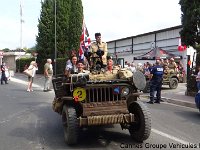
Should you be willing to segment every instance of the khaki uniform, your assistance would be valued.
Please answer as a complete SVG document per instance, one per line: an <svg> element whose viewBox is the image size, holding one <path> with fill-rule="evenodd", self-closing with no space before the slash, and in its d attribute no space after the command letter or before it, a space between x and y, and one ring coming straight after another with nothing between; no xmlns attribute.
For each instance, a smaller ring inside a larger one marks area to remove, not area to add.
<svg viewBox="0 0 200 150"><path fill-rule="evenodd" d="M115 74L115 76L118 72L118 70L116 69L112 69L111 71L107 70L106 69L104 74L108 75L111 74Z"/></svg>
<svg viewBox="0 0 200 150"><path fill-rule="evenodd" d="M99 43L95 42L91 44L90 52L94 53L92 55L92 57L98 57L96 53L98 49L103 50L104 51L104 55L102 57L102 61L104 65L107 65L107 54L108 52L107 47L107 43L103 42Z"/></svg>
<svg viewBox="0 0 200 150"><path fill-rule="evenodd" d="M88 73L89 75L90 71L88 70L83 70L82 72L78 71L78 73Z"/></svg>
<svg viewBox="0 0 200 150"><path fill-rule="evenodd" d="M174 62L168 64L168 69L169 67L170 72L175 72L177 67L176 63Z"/></svg>

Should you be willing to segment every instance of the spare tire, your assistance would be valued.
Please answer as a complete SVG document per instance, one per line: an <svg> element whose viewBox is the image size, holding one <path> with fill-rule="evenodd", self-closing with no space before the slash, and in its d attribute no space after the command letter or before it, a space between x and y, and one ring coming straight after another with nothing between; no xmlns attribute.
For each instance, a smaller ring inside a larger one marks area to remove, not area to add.
<svg viewBox="0 0 200 150"><path fill-rule="evenodd" d="M133 82L136 88L140 90L143 90L146 86L146 79L143 73L139 71L137 71L133 73Z"/></svg>
<svg viewBox="0 0 200 150"><path fill-rule="evenodd" d="M146 85L144 89L143 88L143 93L149 93L150 91L150 81L146 81Z"/></svg>

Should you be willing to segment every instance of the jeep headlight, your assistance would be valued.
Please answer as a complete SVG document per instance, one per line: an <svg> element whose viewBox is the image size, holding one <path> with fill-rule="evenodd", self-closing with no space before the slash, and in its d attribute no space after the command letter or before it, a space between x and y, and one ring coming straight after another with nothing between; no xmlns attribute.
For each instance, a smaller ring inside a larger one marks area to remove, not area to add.
<svg viewBox="0 0 200 150"><path fill-rule="evenodd" d="M130 89L127 87L123 87L121 90L121 92L122 96L126 96L130 93Z"/></svg>

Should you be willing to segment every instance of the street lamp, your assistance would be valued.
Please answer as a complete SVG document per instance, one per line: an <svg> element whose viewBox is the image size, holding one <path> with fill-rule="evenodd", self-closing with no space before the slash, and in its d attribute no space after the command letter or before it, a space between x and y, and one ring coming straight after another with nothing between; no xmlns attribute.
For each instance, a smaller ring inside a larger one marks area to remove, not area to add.
<svg viewBox="0 0 200 150"><path fill-rule="evenodd" d="M56 7L54 8L55 14L55 53L54 62L55 66L54 64L55 70L55 77L57 77L57 61L56 63L57 55L57 45L56 40L57 42L56 35L56 16L57 12L56 8L57 10L56 5L56 0L53 2L55 2L54 6Z"/></svg>

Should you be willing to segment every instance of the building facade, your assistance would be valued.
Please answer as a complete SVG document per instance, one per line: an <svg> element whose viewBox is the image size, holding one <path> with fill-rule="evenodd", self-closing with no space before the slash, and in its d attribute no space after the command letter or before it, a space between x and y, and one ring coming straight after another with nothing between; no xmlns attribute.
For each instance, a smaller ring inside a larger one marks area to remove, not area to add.
<svg viewBox="0 0 200 150"><path fill-rule="evenodd" d="M176 55L182 56L182 60L181 61L184 66L185 70L187 66L187 57L188 53L187 50L182 52L178 51L178 46L180 42L180 32L182 28L181 24L180 26L175 26L173 27L160 30L133 36L119 39L107 42L108 46L108 50L111 56L119 58L122 58L124 62L125 61L137 63L140 61L136 60L135 62L134 57L144 54L148 52L152 49L156 47L160 48ZM142 63L145 61L141 62Z"/></svg>
<svg viewBox="0 0 200 150"><path fill-rule="evenodd" d="M10 73L11 73L13 76L14 72L18 72L18 70L19 66L16 66L16 60L17 60L21 58L28 58L32 57L31 54L26 53L24 50L11 50L7 52L3 52L2 58L1 56L0 59L0 64L2 64L2 62L5 62L6 64L9 68Z"/></svg>

